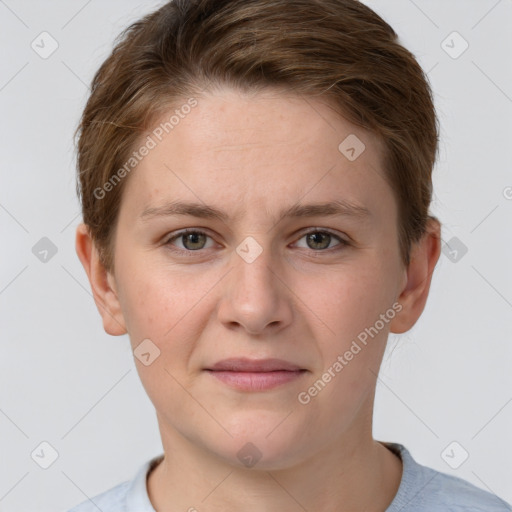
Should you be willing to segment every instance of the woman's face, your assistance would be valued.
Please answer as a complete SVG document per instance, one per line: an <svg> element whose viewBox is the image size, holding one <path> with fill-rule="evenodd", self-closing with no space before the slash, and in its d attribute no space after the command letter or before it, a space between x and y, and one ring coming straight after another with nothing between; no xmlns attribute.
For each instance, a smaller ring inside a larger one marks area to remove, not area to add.
<svg viewBox="0 0 512 512"><path fill-rule="evenodd" d="M257 465L269 469L285 468L305 460L338 441L354 443L371 434L371 418L377 374L393 318L398 316L401 305L397 303L407 275L399 256L396 202L383 174L381 146L375 137L346 121L321 101L267 92L249 96L227 89L200 98L160 140L150 131L141 138L141 146L150 134L156 143L126 179L115 238L115 272L112 281L122 313L118 318L128 331L142 382L156 409L163 442L179 439L233 464ZM220 362L235 358L256 364L252 367ZM286 362L266 366L268 358ZM220 363L224 371L211 371ZM184 228L194 232L184 237Z"/></svg>

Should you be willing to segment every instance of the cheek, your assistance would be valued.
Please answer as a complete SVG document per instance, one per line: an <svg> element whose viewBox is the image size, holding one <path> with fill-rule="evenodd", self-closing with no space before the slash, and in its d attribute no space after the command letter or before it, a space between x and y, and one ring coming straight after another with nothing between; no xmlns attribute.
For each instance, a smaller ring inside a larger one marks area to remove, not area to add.
<svg viewBox="0 0 512 512"><path fill-rule="evenodd" d="M373 324L380 314L387 309L390 295L385 278L379 271L378 264L368 261L367 263L327 269L325 273L298 280L294 288L298 296L308 307L316 319L320 329L324 329L329 339L348 340L369 325Z"/></svg>
<svg viewBox="0 0 512 512"><path fill-rule="evenodd" d="M126 274L123 289L123 299L122 303L123 313L128 319L127 324L132 345L137 345L142 339L149 338L159 347L162 352L176 352L181 350L183 346L188 346L190 338L202 328L201 319L208 318L204 313L200 315L202 301L216 280L209 279L207 274L202 279L189 272L179 272L174 269L166 269L152 268L147 265L141 265L137 268L125 268Z"/></svg>
<svg viewBox="0 0 512 512"><path fill-rule="evenodd" d="M137 353L139 345L146 347L149 345L140 345L145 340L149 339L156 348L149 344L152 362L147 366L137 360L136 365L142 384L158 411L169 407L167 401L169 396L180 397L173 409L177 414L181 407L180 403L187 401L181 385L187 388L190 384L186 367L195 345L205 327L201 322L209 317L202 309L202 299L210 286L195 282L200 280L170 272L150 271L146 269L131 272L123 288L123 313L129 317L128 332L132 349Z"/></svg>
<svg viewBox="0 0 512 512"><path fill-rule="evenodd" d="M328 400L332 398L340 409L347 406L347 402L356 401L373 387L386 345L390 322L394 316L392 276L386 271L385 264L374 254L372 258L336 271L331 268L322 278L304 280L298 291L298 296L306 298L304 311L309 311L314 314L307 313L315 327L313 335L317 342L323 365L323 372L330 372L324 376L329 382L324 398Z"/></svg>

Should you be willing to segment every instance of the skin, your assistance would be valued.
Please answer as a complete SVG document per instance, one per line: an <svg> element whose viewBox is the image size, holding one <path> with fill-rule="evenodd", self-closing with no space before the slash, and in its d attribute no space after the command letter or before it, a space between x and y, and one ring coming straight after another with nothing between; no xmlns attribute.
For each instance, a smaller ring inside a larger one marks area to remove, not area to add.
<svg viewBox="0 0 512 512"><path fill-rule="evenodd" d="M224 88L198 98L198 104L141 162L126 180L115 236L115 270L108 273L101 264L95 246L83 224L77 228L76 251L86 271L106 332L114 336L128 333L133 350L148 337L161 353L148 367L135 359L140 378L155 407L166 457L149 476L147 484L150 498L157 511L199 510L204 511L384 511L397 493L402 471L401 460L372 437L372 417L376 380L389 332L402 333L412 328L424 309L434 268L440 255L440 224L432 220L423 239L412 248L411 264L406 269L400 260L397 226L397 206L382 169L382 146L378 138L345 120L329 104L269 90L249 95ZM294 382L269 390L257 392L234 391L202 369L228 357L244 357L259 359L273 357L288 360L308 370ZM348 349L359 333L372 325L397 302L402 308L306 406L296 396L310 387ZM372 212L366 222L345 216L277 219L278 212L289 206L341 199L365 206ZM176 199L199 202L221 209L230 217L225 221L179 215L141 220L143 210ZM337 148L349 134L355 134L367 147L355 161L349 161ZM257 447L262 457L253 467L245 467L236 454L248 441ZM263 251L249 264L235 250L250 235ZM200 229L209 237L191 241L171 236L184 227ZM308 241L305 230L329 230L334 237ZM335 236L350 243L345 247Z"/></svg>

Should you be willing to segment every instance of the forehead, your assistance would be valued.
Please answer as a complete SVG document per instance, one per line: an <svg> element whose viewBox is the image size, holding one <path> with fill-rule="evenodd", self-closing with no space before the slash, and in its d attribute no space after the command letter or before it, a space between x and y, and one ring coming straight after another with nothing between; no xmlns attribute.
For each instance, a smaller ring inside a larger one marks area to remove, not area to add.
<svg viewBox="0 0 512 512"><path fill-rule="evenodd" d="M228 89L196 98L196 107L181 110L179 101L141 137L142 143L150 138L154 146L140 161L130 176L123 194L123 204L130 203L129 213L134 219L150 208L178 198L243 212L256 209L269 212L298 202L341 199L373 209L388 208L391 192L384 178L381 141L370 133L342 118L333 105L323 101L270 91L254 94L241 93Z"/></svg>

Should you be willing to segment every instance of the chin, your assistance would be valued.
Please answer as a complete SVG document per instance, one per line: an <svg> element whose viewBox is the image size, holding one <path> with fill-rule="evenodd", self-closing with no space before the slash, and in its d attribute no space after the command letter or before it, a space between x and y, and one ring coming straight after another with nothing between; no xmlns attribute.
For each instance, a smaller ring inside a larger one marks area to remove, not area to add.
<svg viewBox="0 0 512 512"><path fill-rule="evenodd" d="M210 449L230 465L251 470L279 470L286 469L300 462L305 455L297 447L311 446L300 433L301 429L294 429L290 417L280 424L287 415L268 415L266 422L260 417L261 413L255 412L251 420L241 421L236 421L236 429L233 424L224 426L234 437L222 436L222 443L219 444L220 437L211 438ZM290 424L284 425L289 420Z"/></svg>

